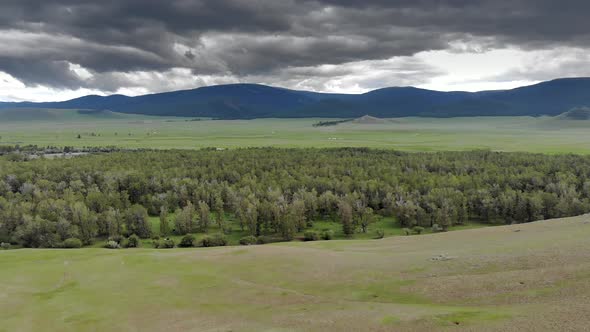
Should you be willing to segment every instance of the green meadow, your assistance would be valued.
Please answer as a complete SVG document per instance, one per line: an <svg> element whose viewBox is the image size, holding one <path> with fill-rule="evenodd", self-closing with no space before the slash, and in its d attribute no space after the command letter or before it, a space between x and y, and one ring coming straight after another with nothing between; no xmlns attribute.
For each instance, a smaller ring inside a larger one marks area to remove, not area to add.
<svg viewBox="0 0 590 332"><path fill-rule="evenodd" d="M344 123L336 126L314 127L313 124L326 119L266 119L244 120L219 120L176 118L125 115L107 112L90 115L82 115L70 110L56 110L52 111L30 110L27 119L7 117L0 111L0 144L7 145L24 144L85 147L83 146L114 146L124 148L191 149L207 147L231 148L246 147L366 147L392 149L404 151L434 151L488 149L499 151L520 151L554 153L590 153L590 121L577 121L546 117L481 117L436 119L432 118L410 118L392 119L386 123L370 124Z"/></svg>
<svg viewBox="0 0 590 332"><path fill-rule="evenodd" d="M563 330L582 331L587 325L590 266L587 259L590 231L587 216L519 225L492 227L435 234L394 237L378 240L298 242L242 247L175 249L135 249L113 250L87 248L75 250L42 250L28 249L0 251L0 331L327 331L505 331L509 330L538 331L558 326Z"/></svg>

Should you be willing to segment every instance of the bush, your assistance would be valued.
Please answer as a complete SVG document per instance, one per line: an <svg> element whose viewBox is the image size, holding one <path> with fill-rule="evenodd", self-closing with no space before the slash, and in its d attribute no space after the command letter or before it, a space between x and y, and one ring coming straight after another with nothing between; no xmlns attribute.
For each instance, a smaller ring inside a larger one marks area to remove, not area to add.
<svg viewBox="0 0 590 332"><path fill-rule="evenodd" d="M208 247L225 246L227 245L227 241L226 237L222 234L215 234L213 235L204 237L201 241L201 246L204 247Z"/></svg>
<svg viewBox="0 0 590 332"><path fill-rule="evenodd" d="M414 228L413 226L413 230L416 234L420 234L424 231L424 227L420 226L415 226Z"/></svg>
<svg viewBox="0 0 590 332"><path fill-rule="evenodd" d="M69 238L63 241L63 248L67 248L71 249L76 248L81 248L82 246L82 242L80 239L76 238Z"/></svg>
<svg viewBox="0 0 590 332"><path fill-rule="evenodd" d="M384 230L382 229L377 229L375 233L376 233L375 237L376 239L380 239L384 238L385 234Z"/></svg>
<svg viewBox="0 0 590 332"><path fill-rule="evenodd" d="M445 229L438 224L433 224L432 228L432 232L436 233L439 232L443 232L444 230Z"/></svg>
<svg viewBox="0 0 590 332"><path fill-rule="evenodd" d="M165 239L162 243L162 248L170 249L175 247L175 241L169 238L167 239Z"/></svg>
<svg viewBox="0 0 590 332"><path fill-rule="evenodd" d="M4 250L6 250L10 249L10 243L3 242L1 243L0 244L0 248Z"/></svg>
<svg viewBox="0 0 590 332"><path fill-rule="evenodd" d="M159 249L170 249L175 247L175 243L172 239L168 238L164 238L166 239L158 240L154 240L153 243L154 248Z"/></svg>
<svg viewBox="0 0 590 332"><path fill-rule="evenodd" d="M127 239L126 247L129 248L136 248L140 247L140 240L138 236L134 234Z"/></svg>
<svg viewBox="0 0 590 332"><path fill-rule="evenodd" d="M403 231L406 236L409 236L411 234L411 230L408 228L403 228Z"/></svg>
<svg viewBox="0 0 590 332"><path fill-rule="evenodd" d="M283 239L279 237L267 236L259 236L257 239L257 244L264 244L280 242L284 242L284 240Z"/></svg>
<svg viewBox="0 0 590 332"><path fill-rule="evenodd" d="M124 240L124 237L120 235L113 235L115 236L110 236L108 239L108 241L113 241L119 243L117 244L121 244Z"/></svg>
<svg viewBox="0 0 590 332"><path fill-rule="evenodd" d="M253 245L257 243L257 239L255 236L249 235L251 236L246 236L241 238L239 241L240 244L243 245Z"/></svg>
<svg viewBox="0 0 590 332"><path fill-rule="evenodd" d="M332 230L326 230L322 232L322 236L321 236L323 240L332 240L334 236L334 231Z"/></svg>
<svg viewBox="0 0 590 332"><path fill-rule="evenodd" d="M304 241L315 241L319 240L319 234L315 231L306 231L304 234Z"/></svg>
<svg viewBox="0 0 590 332"><path fill-rule="evenodd" d="M121 247L119 243L111 240L106 243L104 247L108 249L120 249Z"/></svg>
<svg viewBox="0 0 590 332"><path fill-rule="evenodd" d="M195 237L195 236L191 234L186 234L188 235L183 236L178 246L183 248L194 247L196 238Z"/></svg>

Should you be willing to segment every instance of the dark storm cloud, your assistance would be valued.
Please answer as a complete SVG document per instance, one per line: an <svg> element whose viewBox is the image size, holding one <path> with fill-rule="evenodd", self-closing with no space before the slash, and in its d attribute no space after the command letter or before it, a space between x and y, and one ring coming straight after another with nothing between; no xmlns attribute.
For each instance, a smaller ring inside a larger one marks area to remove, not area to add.
<svg viewBox="0 0 590 332"><path fill-rule="evenodd" d="M115 90L121 86L134 83L129 78L121 79L121 74L141 71L163 73L175 68L187 68L197 75L221 75L239 77L270 74L295 68L304 68L312 78L314 69L325 64L341 64L365 60L381 60L399 56L408 56L422 51L449 49L451 43L481 39L487 47L514 45L525 48L542 48L558 45L583 46L590 45L590 36L587 21L590 5L589 1L517 0L510 1L436 0L361 1L343 0L121 0L90 1L86 0L3 0L0 4L0 71L5 71L26 84L73 88L83 87ZM70 62L86 69L96 78L80 77L70 66ZM424 66L424 72L432 72L431 68ZM105 83L112 77L112 84Z"/></svg>

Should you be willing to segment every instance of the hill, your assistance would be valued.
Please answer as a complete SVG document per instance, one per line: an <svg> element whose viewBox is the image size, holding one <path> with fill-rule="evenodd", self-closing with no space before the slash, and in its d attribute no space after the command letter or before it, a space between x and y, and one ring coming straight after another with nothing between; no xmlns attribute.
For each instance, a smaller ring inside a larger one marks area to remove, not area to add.
<svg viewBox="0 0 590 332"><path fill-rule="evenodd" d="M561 114L557 117L558 119L567 120L590 120L590 108L588 107L578 107L580 108L575 108L571 110Z"/></svg>
<svg viewBox="0 0 590 332"><path fill-rule="evenodd" d="M118 113L106 110L91 110L55 109L33 108L10 108L4 109L0 108L0 119L5 122L39 121L65 122L72 121L77 121L117 119L122 119L129 118L130 115Z"/></svg>
<svg viewBox="0 0 590 332"><path fill-rule="evenodd" d="M240 247L160 250L150 249L107 250L100 249L58 250L18 250L0 251L2 291L0 298L0 315L3 329L26 331L91 331L111 329L114 321L121 330L159 331L163 330L284 331L530 331L585 331L589 325L590 267L590 225L588 216L419 236L402 236L378 240L348 241L328 241Z"/></svg>
<svg viewBox="0 0 590 332"><path fill-rule="evenodd" d="M129 97L120 95L104 96L88 96L62 102L38 103L0 103L0 108L47 108L108 110L122 113L167 116L208 117L223 119L284 118L322 117L327 118L355 118L368 114L375 117L385 118L414 116L427 117L492 116L524 116L557 115L568 109L582 105L590 105L590 78L569 78L550 81L510 90L474 92L443 92L407 87L396 87L380 89L363 94L333 94L299 91L254 84L236 84L204 87L196 89Z"/></svg>
<svg viewBox="0 0 590 332"><path fill-rule="evenodd" d="M390 123L390 120L384 119L379 118L368 115L364 115L364 116L358 118L351 121L352 123L357 124L385 124Z"/></svg>

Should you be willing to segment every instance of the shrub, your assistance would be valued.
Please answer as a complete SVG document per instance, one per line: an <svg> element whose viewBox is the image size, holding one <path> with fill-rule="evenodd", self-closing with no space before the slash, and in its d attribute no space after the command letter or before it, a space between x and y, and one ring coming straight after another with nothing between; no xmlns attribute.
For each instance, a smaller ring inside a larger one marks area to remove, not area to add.
<svg viewBox="0 0 590 332"><path fill-rule="evenodd" d="M322 232L322 236L321 236L323 240L332 240L334 236L334 231L332 230L326 230Z"/></svg>
<svg viewBox="0 0 590 332"><path fill-rule="evenodd" d="M443 232L444 230L445 229L438 224L433 224L432 228L432 232L436 233L439 232Z"/></svg>
<svg viewBox="0 0 590 332"><path fill-rule="evenodd" d="M119 243L111 240L106 243L104 247L108 249L120 249L121 247Z"/></svg>
<svg viewBox="0 0 590 332"><path fill-rule="evenodd" d="M175 242L171 239L167 238L165 239L159 240L155 240L152 242L155 249L170 249L175 247Z"/></svg>
<svg viewBox="0 0 590 332"><path fill-rule="evenodd" d="M121 244L124 240L124 237L120 235L113 235L115 236L110 236L108 239L108 241L113 241L119 243L117 244Z"/></svg>
<svg viewBox="0 0 590 332"><path fill-rule="evenodd" d="M259 236L257 239L257 244L265 244L272 243L281 242L285 241L283 239L279 237L267 236Z"/></svg>
<svg viewBox="0 0 590 332"><path fill-rule="evenodd" d="M225 246L227 245L227 241L226 237L222 234L215 234L213 235L204 237L201 241L201 246L204 247L208 247Z"/></svg>
<svg viewBox="0 0 590 332"><path fill-rule="evenodd" d="M76 238L69 238L63 241L63 248L81 248L82 246L82 242L80 239Z"/></svg>
<svg viewBox="0 0 590 332"><path fill-rule="evenodd" d="M253 245L257 243L257 238L254 236L250 235L248 236L242 237L239 241L240 244L243 245Z"/></svg>
<svg viewBox="0 0 590 332"><path fill-rule="evenodd" d="M134 234L127 239L126 247L129 248L136 248L140 247L140 240L138 236Z"/></svg>
<svg viewBox="0 0 590 332"><path fill-rule="evenodd" d="M174 240L167 238L169 239L165 239L162 243L163 244L162 247L168 249L173 248L175 247L175 243Z"/></svg>
<svg viewBox="0 0 590 332"><path fill-rule="evenodd" d="M406 236L409 236L411 234L411 230L408 228L403 228L403 231Z"/></svg>
<svg viewBox="0 0 590 332"><path fill-rule="evenodd" d="M376 233L375 236L376 239L380 239L384 238L385 234L384 230L382 229L377 229L375 233Z"/></svg>
<svg viewBox="0 0 590 332"><path fill-rule="evenodd" d="M0 248L4 250L6 250L10 249L10 243L3 242L1 243L0 244Z"/></svg>
<svg viewBox="0 0 590 332"><path fill-rule="evenodd" d="M178 246L183 248L194 247L195 243L195 236L191 234L186 234L188 235L183 236Z"/></svg>
<svg viewBox="0 0 590 332"><path fill-rule="evenodd" d="M416 234L420 234L424 231L424 227L420 226L415 226L414 228L413 226L413 230Z"/></svg>
<svg viewBox="0 0 590 332"><path fill-rule="evenodd" d="M306 231L304 234L304 241L315 241L319 240L319 236L317 232L315 231Z"/></svg>

